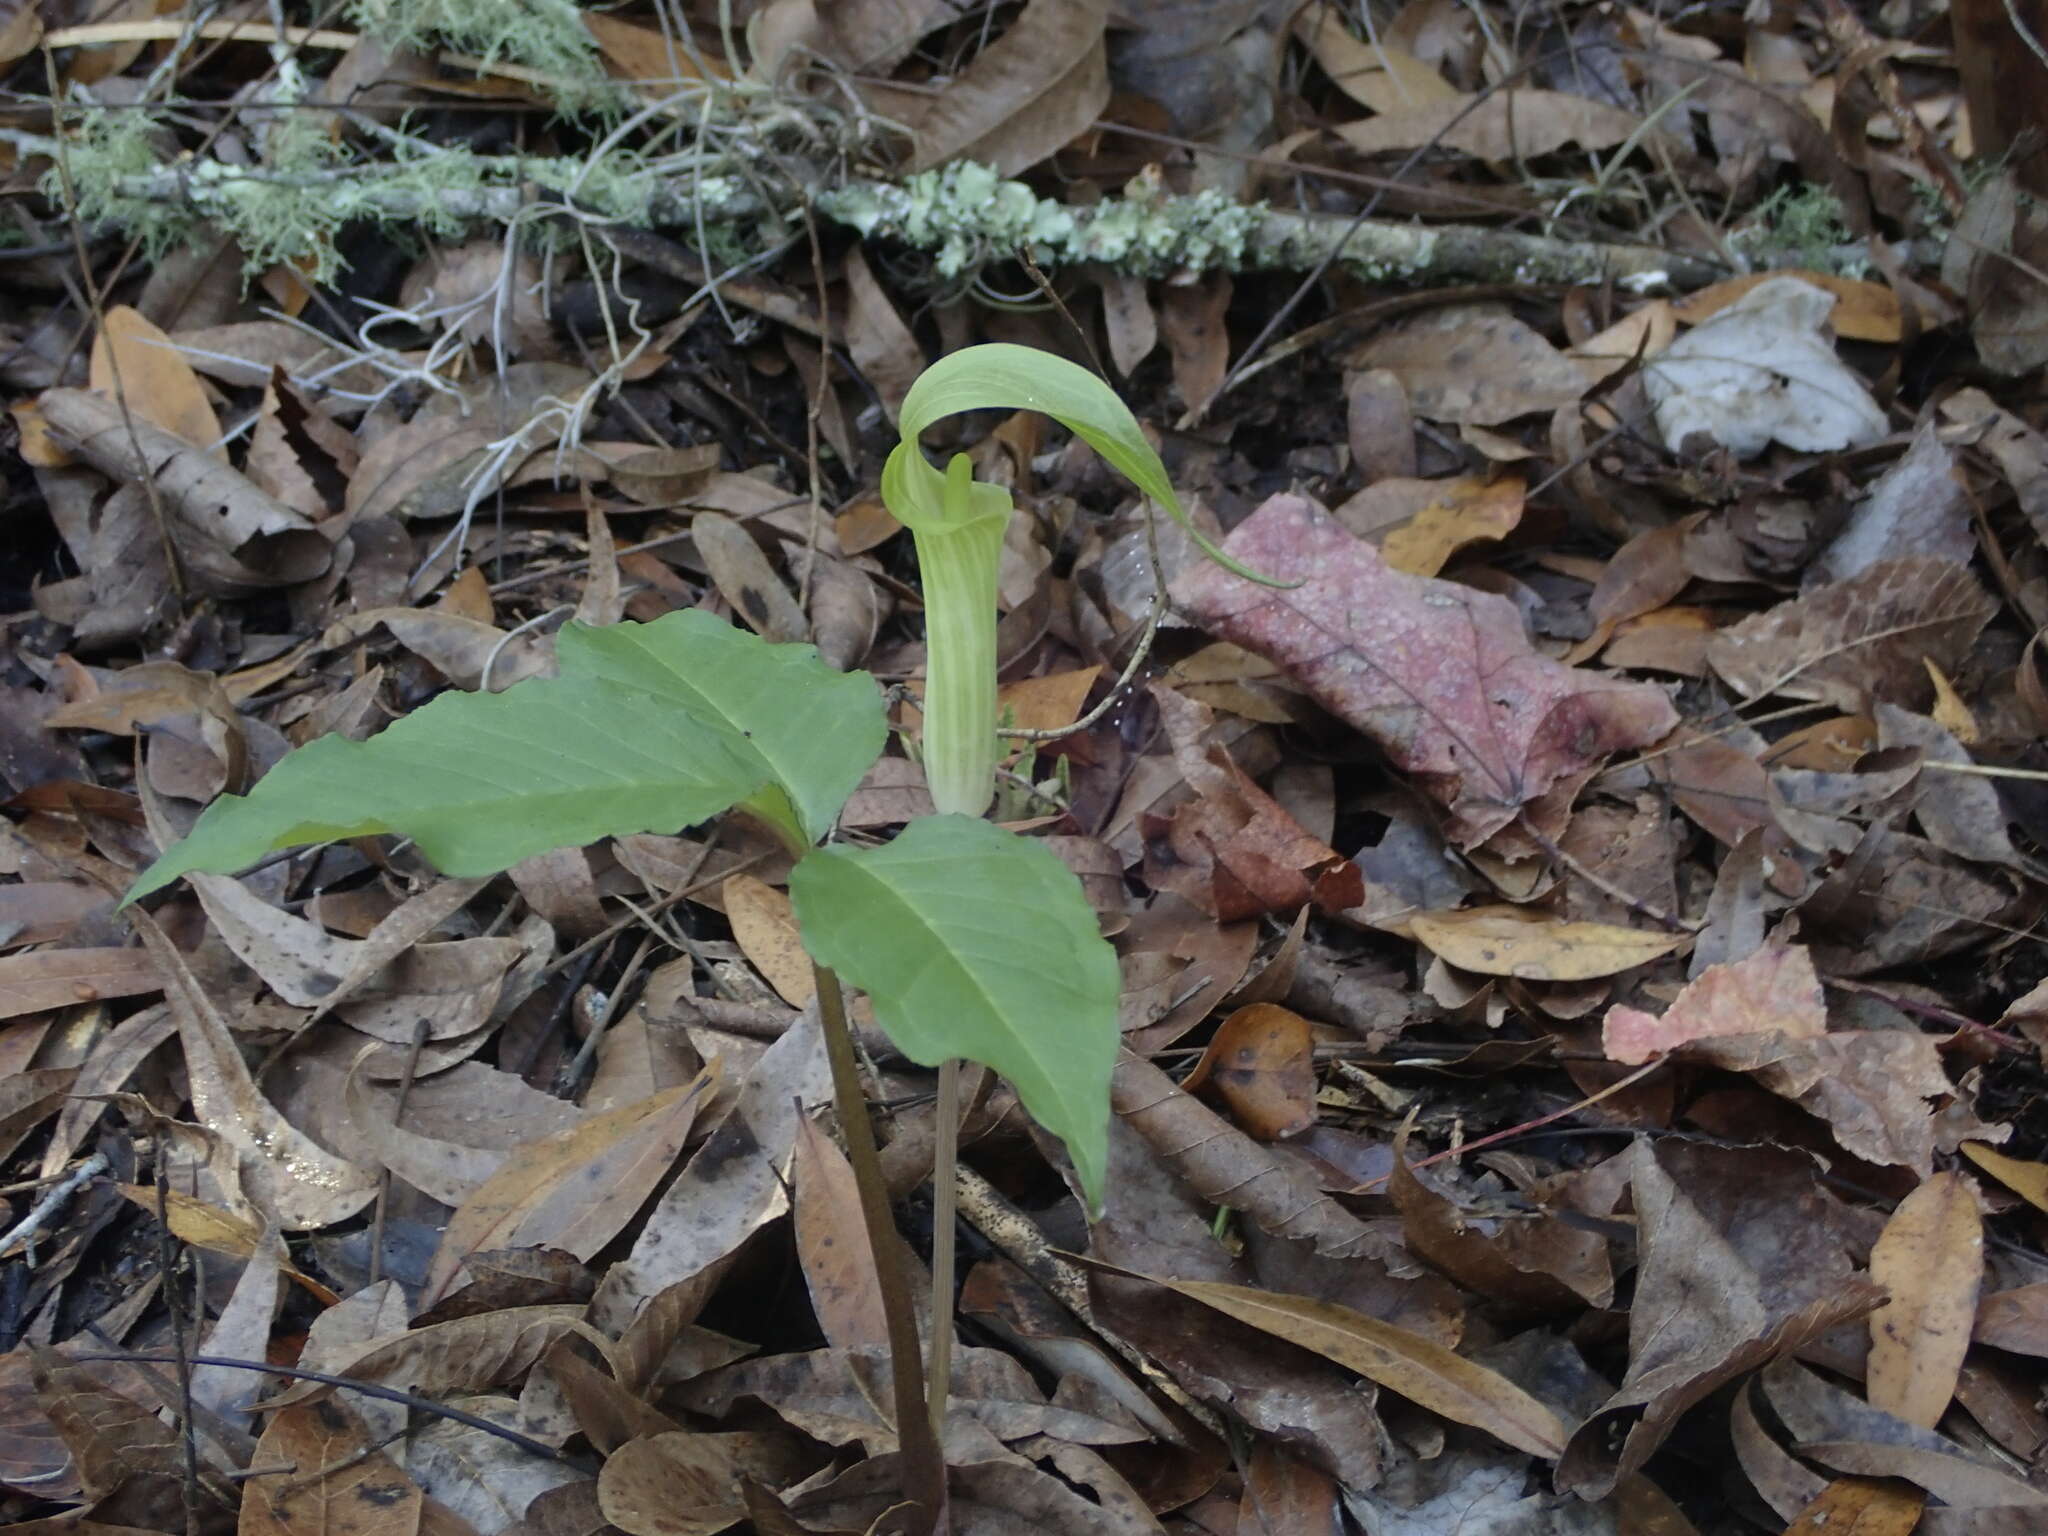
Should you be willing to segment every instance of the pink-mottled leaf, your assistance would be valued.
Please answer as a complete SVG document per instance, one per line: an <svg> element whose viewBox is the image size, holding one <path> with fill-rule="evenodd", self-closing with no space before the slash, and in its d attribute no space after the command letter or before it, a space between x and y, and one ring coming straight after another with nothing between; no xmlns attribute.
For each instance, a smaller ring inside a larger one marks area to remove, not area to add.
<svg viewBox="0 0 2048 1536"><path fill-rule="evenodd" d="M1802 946L1774 942L1737 961L1710 966L1683 989L1661 1018L1625 1005L1611 1007L1602 1026L1603 1051L1612 1061L1636 1065L1694 1039L1774 1031L1797 1039L1826 1033L1825 997L1807 949Z"/></svg>
<svg viewBox="0 0 2048 1536"><path fill-rule="evenodd" d="M1532 649L1518 612L1507 599L1454 583L1397 572L1317 505L1296 495L1272 497L1225 540L1224 551L1254 570L1298 586L1281 590L1247 581L1212 563L1195 566L1175 585L1175 604L1212 633L1272 658L1300 680L1326 707L1374 739L1390 757L1449 809L1447 833L1460 847L1473 847L1508 825L1537 797L1551 796L1558 811L1608 753L1651 744L1676 726L1676 714L1663 692L1653 686L1617 681L1545 658Z"/></svg>

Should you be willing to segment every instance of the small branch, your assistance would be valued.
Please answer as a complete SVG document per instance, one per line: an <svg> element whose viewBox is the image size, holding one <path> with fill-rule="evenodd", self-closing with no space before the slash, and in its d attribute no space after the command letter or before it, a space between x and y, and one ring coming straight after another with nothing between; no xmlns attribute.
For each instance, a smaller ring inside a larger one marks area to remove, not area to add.
<svg viewBox="0 0 2048 1536"><path fill-rule="evenodd" d="M41 1197L24 1218L0 1237L0 1258L10 1257L17 1251L32 1245L40 1232L69 1201L77 1191L108 1168L108 1160L104 1154L97 1153L67 1173Z"/></svg>

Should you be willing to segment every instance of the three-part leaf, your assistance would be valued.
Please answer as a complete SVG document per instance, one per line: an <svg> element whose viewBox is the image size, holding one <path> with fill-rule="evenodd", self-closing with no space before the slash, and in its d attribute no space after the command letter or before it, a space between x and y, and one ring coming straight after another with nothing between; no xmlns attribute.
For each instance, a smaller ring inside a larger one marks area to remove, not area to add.
<svg viewBox="0 0 2048 1536"><path fill-rule="evenodd" d="M200 818L190 835L150 867L128 893L131 901L194 869L231 873L270 851L309 842L377 833L411 836L441 871L456 876L492 874L534 853L633 832L674 831L753 798L765 813L813 838L828 824L884 744L887 723L871 677L833 672L806 646L771 646L705 613L685 610L647 624L564 628L558 643L560 677L522 682L496 696L447 692L363 743L323 736L284 759L245 796L222 796Z"/></svg>
<svg viewBox="0 0 2048 1536"><path fill-rule="evenodd" d="M1011 1082L1028 1113L1064 1141L1091 1203L1099 1205L1106 1168L1108 1083L1118 1049L1119 966L1073 873L1048 849L973 817L947 815L918 819L890 844L866 850L834 845L808 854L791 873L790 888L805 942L815 959L868 992L879 1024L908 1058L928 1066L961 1056L987 1065Z"/></svg>

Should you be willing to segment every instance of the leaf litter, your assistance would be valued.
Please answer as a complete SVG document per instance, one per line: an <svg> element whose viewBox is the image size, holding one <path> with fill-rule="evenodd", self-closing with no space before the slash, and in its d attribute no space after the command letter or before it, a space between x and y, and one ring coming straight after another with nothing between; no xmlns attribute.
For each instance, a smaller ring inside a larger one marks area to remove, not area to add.
<svg viewBox="0 0 2048 1536"><path fill-rule="evenodd" d="M2044 899L2048 454L2027 372L2041 362L2039 163L1982 83L2028 53L2008 10L1656 17L1627 7L1014 5L707 3L567 13L593 40L543 68L329 27L285 69L245 41L153 53L198 13L23 14L0 32L16 87L131 113L174 80L164 142L271 172L297 90L374 81L318 130L349 163L469 142L471 107L520 123L522 153L589 157L575 194L521 205L571 237L356 222L339 278L199 222L129 253L112 218L71 228L33 134L7 150L23 224L0 365L19 435L0 570L0 1520L56 1531L797 1533L868 1529L900 1496L879 1290L836 1125L784 854L742 811L529 856L505 876L457 878L378 826L115 910L113 891L297 745L378 736L431 699L566 673L645 682L643 658L554 639L561 619L661 618L802 641L896 689L898 739L849 800L840 835L866 840L929 807L914 742L925 659L915 561L875 494L892 414L925 361L985 339L1109 360L1203 533L1278 588L1204 562L1045 423L963 418L955 441L1026 510L1003 557L1002 704L1016 741L996 807L1079 874L1122 968L1107 1207L1089 1223L1066 1155L993 1080L972 1106L949 1451L956 1529L1148 1532L2029 1532L2048 1499ZM873 231L613 217L607 131L643 148L759 140L824 180L987 165L974 223L944 198ZM931 1080L860 1017L908 1269L930 1261ZM612 128L535 114L573 55L636 96ZM1319 246L1356 216L1432 242L1420 265L1347 255L1290 303ZM1172 223L1201 199L1271 221L1243 259ZM738 673L660 683L736 704L778 681ZM1572 248L1647 255L1638 279L1552 265ZM817 745L784 730L718 750L783 763ZM588 731L569 709L533 721L533 752ZM1060 262L1059 224L1082 213L1091 260ZM653 720L623 750L683 751Z"/></svg>

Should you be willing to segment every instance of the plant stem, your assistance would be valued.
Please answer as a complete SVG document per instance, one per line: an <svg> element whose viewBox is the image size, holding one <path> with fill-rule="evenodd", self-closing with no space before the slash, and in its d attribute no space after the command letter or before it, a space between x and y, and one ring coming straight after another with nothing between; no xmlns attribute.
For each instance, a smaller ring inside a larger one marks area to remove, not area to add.
<svg viewBox="0 0 2048 1536"><path fill-rule="evenodd" d="M943 1440L950 1376L954 1314L956 1216L958 1200L957 1161L960 1114L961 1060L955 1056L940 1063L935 1118L934 1164L932 1178L934 1202L931 1281L930 1340L926 1377L933 1434Z"/></svg>
<svg viewBox="0 0 2048 1536"><path fill-rule="evenodd" d="M945 1509L945 1465L939 1441L927 1412L912 1300L900 1258L889 1197L882 1175L873 1126L859 1078L844 998L835 972L813 963L822 1028L833 1080L836 1107L861 1202L863 1220L868 1233L889 1337L893 1398L905 1496L923 1509L912 1525L913 1533L935 1530Z"/></svg>

